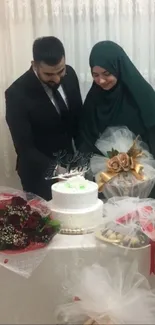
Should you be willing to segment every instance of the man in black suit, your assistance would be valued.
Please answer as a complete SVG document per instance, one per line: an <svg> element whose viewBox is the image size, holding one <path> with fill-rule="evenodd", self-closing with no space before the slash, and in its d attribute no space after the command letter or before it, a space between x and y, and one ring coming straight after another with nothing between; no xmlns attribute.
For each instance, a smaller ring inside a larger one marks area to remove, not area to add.
<svg viewBox="0 0 155 325"><path fill-rule="evenodd" d="M78 131L78 121L80 117L82 106L82 102L78 80L75 72L72 67L65 64L65 52L62 43L56 37L43 37L35 41L33 47L33 59L31 68L11 85L5 92L6 102L6 118L12 137L17 155L17 172L20 177L23 188L26 192L31 192L42 197L47 200L51 200L51 186L52 182L45 180L45 174L50 165L54 153L60 150L66 150L71 154L73 151L73 139L75 139Z"/></svg>

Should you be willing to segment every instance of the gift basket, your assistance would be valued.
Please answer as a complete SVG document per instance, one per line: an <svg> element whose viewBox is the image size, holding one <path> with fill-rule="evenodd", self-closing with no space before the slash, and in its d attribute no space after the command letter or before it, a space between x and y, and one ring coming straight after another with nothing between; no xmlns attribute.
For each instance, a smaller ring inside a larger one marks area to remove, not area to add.
<svg viewBox="0 0 155 325"><path fill-rule="evenodd" d="M150 273L155 273L155 200L151 199L144 199L128 197L114 197L110 198L104 206L104 216L102 225L96 230L95 234L96 238L103 242L118 246L127 250L136 250L143 249L150 246Z"/></svg>
<svg viewBox="0 0 155 325"><path fill-rule="evenodd" d="M0 265L5 267L17 273L26 277L29 277L34 269L38 266L47 254L47 246L50 242L55 234L59 232L60 226L58 221L52 219L51 213L47 205L46 201L30 193L26 193L13 189L0 187Z"/></svg>
<svg viewBox="0 0 155 325"><path fill-rule="evenodd" d="M70 284L69 293L72 297L77 297L71 303L65 304L59 307L57 311L58 319L59 324L82 324L87 325L128 324L155 324L155 295L150 289L148 282L145 277L138 272L137 262L131 264L127 263L123 263L118 259L114 259L105 267L95 264L82 270L80 274L76 274Z"/></svg>
<svg viewBox="0 0 155 325"><path fill-rule="evenodd" d="M104 156L95 155L91 159L91 169L95 177L99 187L99 192L103 192L104 196L108 198L115 196L138 196L142 198L148 197L155 183L155 161L149 151L147 145L142 142L139 137L136 138L134 134L125 127L112 127L107 129L98 140L96 146Z"/></svg>

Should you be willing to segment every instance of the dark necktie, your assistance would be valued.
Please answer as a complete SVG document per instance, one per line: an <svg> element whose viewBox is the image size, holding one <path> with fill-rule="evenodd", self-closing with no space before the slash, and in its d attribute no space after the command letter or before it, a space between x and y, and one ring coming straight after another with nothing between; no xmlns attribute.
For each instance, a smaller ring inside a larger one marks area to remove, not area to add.
<svg viewBox="0 0 155 325"><path fill-rule="evenodd" d="M60 114L62 117L66 117L67 114L68 116L68 109L65 102L62 97L59 91L58 90L54 90L53 92L53 96L57 106L58 106L59 112L60 110Z"/></svg>

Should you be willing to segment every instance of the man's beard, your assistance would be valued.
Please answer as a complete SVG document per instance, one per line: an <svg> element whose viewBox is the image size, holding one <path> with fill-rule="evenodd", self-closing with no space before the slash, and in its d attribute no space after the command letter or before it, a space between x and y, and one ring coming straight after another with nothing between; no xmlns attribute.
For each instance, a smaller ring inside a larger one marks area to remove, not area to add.
<svg viewBox="0 0 155 325"><path fill-rule="evenodd" d="M58 84L53 82L45 82L42 78L40 73L38 72L40 71L35 70L35 72L37 75L37 76L41 83L47 86L54 91L56 91L58 89L62 82L64 78L65 77L61 77L60 82Z"/></svg>
<svg viewBox="0 0 155 325"><path fill-rule="evenodd" d="M54 91L56 91L59 87L61 83L61 80L60 83L56 84L57 83L47 83L46 85L51 89Z"/></svg>
<svg viewBox="0 0 155 325"><path fill-rule="evenodd" d="M63 78L62 77L60 81L58 84L56 83L49 82L45 83L44 81L44 84L54 91L56 91L58 89L62 82Z"/></svg>

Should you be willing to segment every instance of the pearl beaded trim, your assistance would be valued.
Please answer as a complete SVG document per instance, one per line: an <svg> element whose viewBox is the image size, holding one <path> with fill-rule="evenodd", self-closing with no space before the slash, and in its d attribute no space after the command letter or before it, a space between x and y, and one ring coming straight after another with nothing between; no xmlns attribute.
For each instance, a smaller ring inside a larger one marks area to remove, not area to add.
<svg viewBox="0 0 155 325"><path fill-rule="evenodd" d="M76 235L87 234L93 232L92 228L91 230L90 230L82 228L73 229L67 228L69 229L63 229L63 227L60 231L61 234Z"/></svg>

